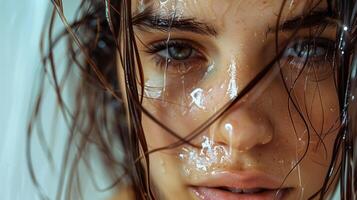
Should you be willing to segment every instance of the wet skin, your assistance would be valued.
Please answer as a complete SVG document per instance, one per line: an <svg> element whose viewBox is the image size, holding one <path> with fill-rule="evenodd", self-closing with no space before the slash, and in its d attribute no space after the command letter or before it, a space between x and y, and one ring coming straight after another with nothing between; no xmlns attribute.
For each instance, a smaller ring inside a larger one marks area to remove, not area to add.
<svg viewBox="0 0 357 200"><path fill-rule="evenodd" d="M172 149L150 154L152 180L161 197L168 200L187 199L306 199L320 189L331 158L331 150L338 126L337 98L334 85L329 46L334 40L335 30L334 26L328 26L319 34L315 34L320 24L308 24L294 34L296 26L291 25L299 17L315 6L314 11L324 12L326 5L302 0L285 2L280 24L289 24L280 30L275 29L278 15L283 0L250 1L236 0L173 0L155 1L133 1L132 15L151 10L151 20L137 21L134 28L145 75L145 90L143 106L163 124L181 137L185 137L213 116L212 115L229 102L270 62L283 47L287 46L280 61L280 67L277 63L253 89L219 118L192 140L193 146L185 144ZM172 144L178 139L147 117L143 115L143 126L150 150ZM275 45L275 34L277 30L279 34L278 48ZM310 59L304 68L307 53ZM311 50L305 46L315 44ZM297 164L303 156L303 160Z"/></svg>

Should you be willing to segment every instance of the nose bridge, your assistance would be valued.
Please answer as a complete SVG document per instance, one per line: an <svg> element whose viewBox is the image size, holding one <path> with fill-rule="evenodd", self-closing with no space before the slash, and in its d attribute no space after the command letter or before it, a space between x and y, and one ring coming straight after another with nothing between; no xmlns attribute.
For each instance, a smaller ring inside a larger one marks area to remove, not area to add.
<svg viewBox="0 0 357 200"><path fill-rule="evenodd" d="M218 128L217 132L213 133L213 137L216 142L223 143L233 149L240 151L248 151L254 147L259 145L263 145L269 143L273 138L273 126L271 122L267 116L251 107L241 106L238 105L227 113L218 123Z"/></svg>
<svg viewBox="0 0 357 200"><path fill-rule="evenodd" d="M258 39L256 37L252 36L250 32L243 32L245 33L233 37L231 42L226 41L222 43L228 44L222 48L222 52L224 56L223 60L227 69L226 72L227 74L225 75L229 81L229 89L237 88L239 90L237 92L245 87L259 72L267 63L266 56L263 52L264 47L263 43Z"/></svg>
<svg viewBox="0 0 357 200"><path fill-rule="evenodd" d="M270 85L268 82L260 82L245 96L238 102L219 120L217 132L213 133L214 138L216 142L223 143L239 151L247 151L258 145L263 145L269 143L273 138L273 134L274 128L267 112L268 108L268 104L263 99L269 95L265 89ZM226 93L230 99L234 99L238 93L255 77L266 63L266 59L262 52L264 45L259 35L255 37L252 31L243 31L238 35L231 35L230 41L223 41L225 46L221 48L227 68L225 77L228 84Z"/></svg>

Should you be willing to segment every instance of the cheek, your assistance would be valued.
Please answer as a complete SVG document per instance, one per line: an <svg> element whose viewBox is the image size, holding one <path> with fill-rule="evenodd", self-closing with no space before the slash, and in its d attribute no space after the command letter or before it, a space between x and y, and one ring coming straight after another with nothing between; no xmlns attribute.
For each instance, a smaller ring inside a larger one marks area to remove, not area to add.
<svg viewBox="0 0 357 200"><path fill-rule="evenodd" d="M305 198L317 191L321 185L327 172L328 166L331 160L331 154L339 125L339 119L338 102L332 78L317 82L306 81L306 79L298 80L295 86L290 93L291 99L287 96L287 92L279 87L272 88L272 93L286 94L279 99L275 97L273 101L273 107L278 109L272 112L271 118L273 119L276 129L276 134L280 139L280 147L285 146L287 150L284 154L292 164L290 169L295 166L288 180L299 184L300 189L299 194ZM301 159L299 164L296 163Z"/></svg>
<svg viewBox="0 0 357 200"><path fill-rule="evenodd" d="M327 172L327 168L331 160L333 145L337 135L340 123L339 118L338 102L335 90L332 83L332 80L326 80L319 83L319 85L315 84L310 84L312 85L305 90L309 95L306 99L306 107L311 109L304 112L304 116L309 120L310 142L305 135L302 140L305 144L310 143L309 150L304 161L305 166L304 170L306 174L305 178L305 182L313 186L313 184L317 185L321 185L324 178ZM322 177L317 180L311 177Z"/></svg>
<svg viewBox="0 0 357 200"><path fill-rule="evenodd" d="M320 150L326 151L326 150L332 150L331 143L333 140L339 126L339 119L338 100L335 88L333 84L333 80L334 79L330 78L323 81L318 82L306 81L297 84L297 90L293 90L295 104L300 108L298 110L306 123L306 126L301 133L298 138L299 139L308 143L307 139L310 139L309 143L312 149L317 152ZM310 138L307 138L309 130ZM302 120L300 116L300 124ZM324 150L324 148L328 148Z"/></svg>
<svg viewBox="0 0 357 200"><path fill-rule="evenodd" d="M174 135L166 130L166 128L172 131L180 137L185 137L187 136L212 117L214 113L224 106L224 102L228 102L228 97L226 101L220 97L227 95L221 87L224 88L226 84L223 83L220 85L209 88L201 88L201 87L193 89L192 92L185 97L181 96L180 98L190 99L189 103L181 106L173 106L166 103L158 102L158 100L154 100L144 101L144 107L151 113L154 118L165 126L165 129L146 115L143 115L143 120L142 120L144 129L148 142L152 148L166 146L179 140Z"/></svg>
<svg viewBox="0 0 357 200"><path fill-rule="evenodd" d="M166 127L163 128L149 117L145 115L143 117L144 130L149 141L151 137L156 137L160 136L160 142L153 138L154 146L161 145L167 145L178 140L178 137L173 137L167 129L171 130L181 137L187 136L210 119L213 115L229 102L232 97L232 93L237 94L237 86L232 86L231 80L228 75L214 71L211 76L209 70L203 71L196 71L188 75L179 77L167 75L164 79L162 75L157 75L150 74L151 79L146 80L145 85L145 97L143 103L143 107L159 122Z"/></svg>
<svg viewBox="0 0 357 200"><path fill-rule="evenodd" d="M177 170L179 164L176 158L164 152L158 152L150 155L150 171L152 179L150 179L154 182L154 186L160 191L160 195L168 197L172 197L174 193L174 199L193 199L187 191L186 185L182 184L185 181L182 179L182 175L179 170ZM172 199L168 198L166 199Z"/></svg>

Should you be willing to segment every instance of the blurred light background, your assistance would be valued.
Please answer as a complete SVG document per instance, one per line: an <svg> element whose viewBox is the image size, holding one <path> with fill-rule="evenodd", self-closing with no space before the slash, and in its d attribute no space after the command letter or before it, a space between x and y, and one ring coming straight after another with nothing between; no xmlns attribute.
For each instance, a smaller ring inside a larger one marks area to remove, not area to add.
<svg viewBox="0 0 357 200"><path fill-rule="evenodd" d="M39 194L39 189L35 188L31 179L26 161L26 131L32 108L31 104L33 103L36 96L36 88L39 82L41 69L40 48L40 38L45 19L48 19L51 7L51 1L45 0L0 0L0 133L1 137L0 142L0 200L35 200L40 199ZM51 167L43 149L39 145L38 138L34 137L33 141L32 158L36 175L41 186L41 191L50 199L56 199L56 192L58 188L58 183L65 141L66 136L62 137L65 129L63 123L59 120L55 130L48 125L53 118L54 94L49 93L46 98L51 99L53 104L46 106L46 114L47 121L43 121L44 127L46 127L45 134L50 146L57 150L53 152L54 168ZM84 186L85 200L109 199L110 192L105 193L96 191L90 184ZM64 3L66 13L69 17L73 15L76 7L80 1L66 0ZM89 183L88 176L83 175L84 183ZM58 30L63 28L59 20L57 20ZM63 59L63 54L56 59ZM64 196L60 199L67 199Z"/></svg>
<svg viewBox="0 0 357 200"><path fill-rule="evenodd" d="M29 109L31 93L33 90L32 86L40 65L39 48L39 41L41 29L45 18L45 14L48 4L46 0L17 0L13 1L1 0L0 5L0 87L1 94L0 103L0 129L1 133L0 148L0 199L9 200L38 199L31 181L27 168L25 156L26 128L29 115Z"/></svg>

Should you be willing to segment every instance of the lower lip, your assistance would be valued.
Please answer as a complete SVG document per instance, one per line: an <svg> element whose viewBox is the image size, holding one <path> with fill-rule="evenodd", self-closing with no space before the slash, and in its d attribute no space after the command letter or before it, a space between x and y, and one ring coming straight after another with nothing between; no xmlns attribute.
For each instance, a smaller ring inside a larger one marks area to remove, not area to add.
<svg viewBox="0 0 357 200"><path fill-rule="evenodd" d="M268 190L264 192L259 193L247 194L243 194L235 193L227 191L214 188L204 187L192 187L191 190L198 198L198 199L205 200L279 200L283 198L286 194L287 193L287 189L281 189L278 193L278 190Z"/></svg>

